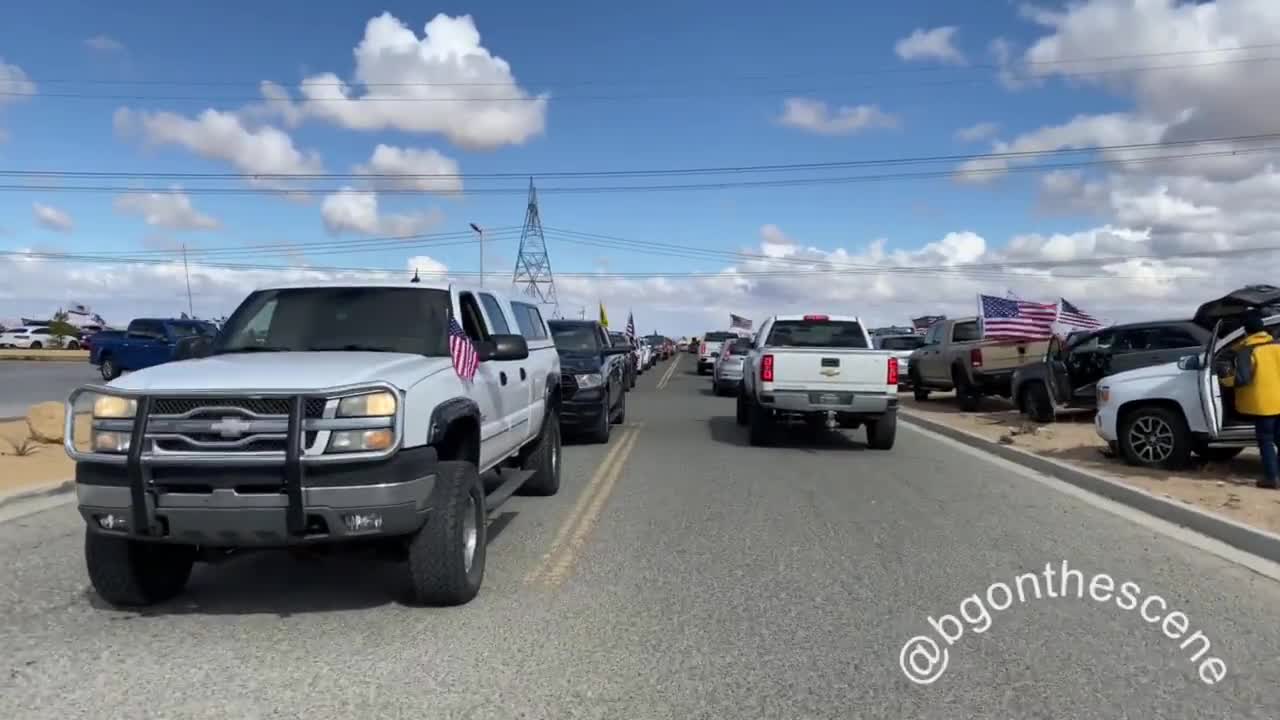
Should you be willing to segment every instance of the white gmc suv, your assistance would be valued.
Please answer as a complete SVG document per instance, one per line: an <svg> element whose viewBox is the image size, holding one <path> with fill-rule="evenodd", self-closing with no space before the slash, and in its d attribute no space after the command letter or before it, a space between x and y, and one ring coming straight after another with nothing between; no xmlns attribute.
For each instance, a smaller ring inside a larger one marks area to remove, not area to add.
<svg viewBox="0 0 1280 720"><path fill-rule="evenodd" d="M182 592L194 562L245 549L370 542L402 559L413 595L419 602L444 605L465 604L477 594L484 575L487 513L518 490L537 495L556 494L560 483L559 357L538 308L483 289L408 283L337 283L264 288L247 296L216 338L184 339L177 361L131 373L110 383L77 388L68 400L66 449L75 462L79 509L87 525L85 549L89 577L100 597L119 606L161 602ZM462 379L451 356L451 317L470 340L479 362L472 379Z"/></svg>

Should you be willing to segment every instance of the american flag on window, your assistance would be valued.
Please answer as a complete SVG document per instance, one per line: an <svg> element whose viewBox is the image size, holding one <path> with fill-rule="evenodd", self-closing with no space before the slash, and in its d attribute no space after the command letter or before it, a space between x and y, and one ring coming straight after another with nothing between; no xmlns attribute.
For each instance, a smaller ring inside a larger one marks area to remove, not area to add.
<svg viewBox="0 0 1280 720"><path fill-rule="evenodd" d="M472 380L478 368L479 360L475 346L458 323L454 315L449 313L449 346L453 365L459 377L468 382Z"/></svg>
<svg viewBox="0 0 1280 720"><path fill-rule="evenodd" d="M1059 312L1057 321L1060 327L1060 332L1065 335L1078 330L1094 330L1102 327L1101 321L1085 312L1065 299L1060 298L1059 305Z"/></svg>
<svg viewBox="0 0 1280 720"><path fill-rule="evenodd" d="M979 295L979 302L984 334L986 338L1012 340L1044 340L1052 337L1052 327L1057 315L1057 305L1031 302L984 295Z"/></svg>

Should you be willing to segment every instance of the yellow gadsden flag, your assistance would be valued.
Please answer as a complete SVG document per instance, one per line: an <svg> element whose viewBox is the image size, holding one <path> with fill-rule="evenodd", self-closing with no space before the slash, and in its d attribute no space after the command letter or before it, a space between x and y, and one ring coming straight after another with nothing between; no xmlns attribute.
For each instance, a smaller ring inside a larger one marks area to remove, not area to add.
<svg viewBox="0 0 1280 720"><path fill-rule="evenodd" d="M609 324L606 312L603 303L600 303L599 310L599 316L600 322L603 326L607 328Z"/></svg>

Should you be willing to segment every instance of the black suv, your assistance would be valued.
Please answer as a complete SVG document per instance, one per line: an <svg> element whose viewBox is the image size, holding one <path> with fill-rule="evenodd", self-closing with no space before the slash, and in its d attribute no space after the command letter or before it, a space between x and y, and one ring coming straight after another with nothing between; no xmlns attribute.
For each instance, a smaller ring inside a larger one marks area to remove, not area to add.
<svg viewBox="0 0 1280 720"><path fill-rule="evenodd" d="M1106 376L1129 370L1178 361L1182 356L1201 352L1211 333L1192 320L1179 321L1147 322L1117 325L1085 333L1072 333L1065 343L1054 337L1050 342L1044 359L1018 367L1013 374L1011 395L1020 411L1036 422L1052 422L1059 411L1071 409L1091 409L1096 407L1096 384Z"/></svg>
<svg viewBox="0 0 1280 720"><path fill-rule="evenodd" d="M552 320L548 322L561 361L561 425L567 432L584 434L593 441L603 443L608 441L612 424L624 422L629 359L632 355L630 347L614 345L604 327L597 321Z"/></svg>

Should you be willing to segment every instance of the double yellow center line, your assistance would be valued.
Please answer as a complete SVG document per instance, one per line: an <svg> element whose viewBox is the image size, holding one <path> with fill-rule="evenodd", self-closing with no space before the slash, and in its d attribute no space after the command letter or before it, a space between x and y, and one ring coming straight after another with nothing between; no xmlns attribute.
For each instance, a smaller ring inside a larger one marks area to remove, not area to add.
<svg viewBox="0 0 1280 720"><path fill-rule="evenodd" d="M660 379L656 386L657 391L665 388L669 382L679 364L681 357L678 353L670 366Z"/></svg>
<svg viewBox="0 0 1280 720"><path fill-rule="evenodd" d="M540 584L547 587L558 587L569 575L578 554L597 522L635 444L643 423L624 428L618 440L598 467L558 532L549 550L525 580L526 584Z"/></svg>

